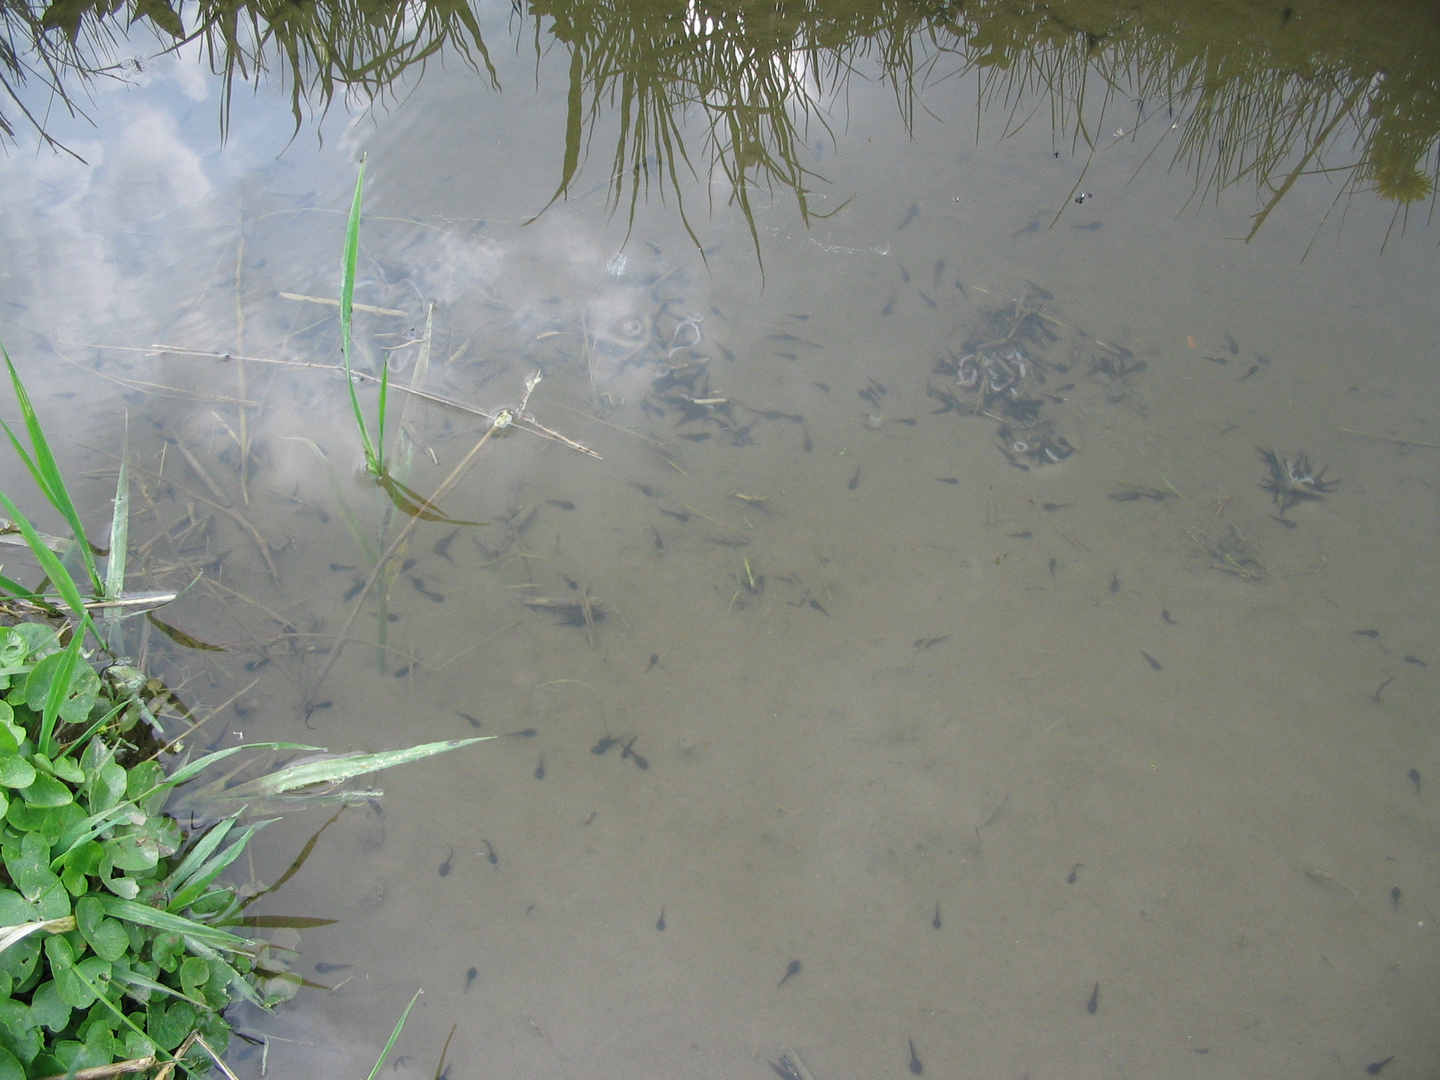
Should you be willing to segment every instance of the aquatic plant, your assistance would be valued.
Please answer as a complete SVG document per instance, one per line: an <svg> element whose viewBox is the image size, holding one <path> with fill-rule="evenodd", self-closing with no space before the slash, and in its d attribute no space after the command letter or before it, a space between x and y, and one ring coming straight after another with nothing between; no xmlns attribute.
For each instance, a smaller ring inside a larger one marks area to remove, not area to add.
<svg viewBox="0 0 1440 1080"><path fill-rule="evenodd" d="M345 236L340 295L340 323L342 355L349 398L362 444L367 470L378 479L384 476L384 431L388 400L389 378L389 364L381 364L378 412L375 439L371 439L369 428L359 403L351 360L352 347L353 297L358 254L365 160L361 158Z"/></svg>

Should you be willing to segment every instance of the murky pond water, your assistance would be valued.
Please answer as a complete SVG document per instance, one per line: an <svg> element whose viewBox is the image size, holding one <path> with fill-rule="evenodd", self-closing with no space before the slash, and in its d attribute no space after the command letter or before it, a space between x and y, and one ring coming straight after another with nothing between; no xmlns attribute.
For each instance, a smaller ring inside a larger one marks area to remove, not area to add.
<svg viewBox="0 0 1440 1080"><path fill-rule="evenodd" d="M698 106L682 117L695 175L642 147L611 207L617 111L601 109L568 192L545 209L563 173L571 55L528 25L486 21L500 91L457 64L412 81L385 110L332 115L293 139L283 91L237 100L228 144L216 142L214 86L180 61L155 61L130 89L101 88L95 128L64 132L89 162L16 151L4 160L3 336L101 522L128 419L139 564L154 585L196 582L163 618L228 652L203 658L148 630L145 654L208 721L209 744L288 738L348 751L519 732L385 775L383 804L347 808L264 912L337 920L304 933L302 971L320 984L274 1016L245 1015L274 1075L363 1076L414 989L425 988L398 1047L394 1075L433 1076L447 1039L448 1077L979 1075L1049 1077L1351 1075L1394 1054L1394 1076L1437 1069L1436 679L1440 677L1436 234L1420 201L1398 226L1394 202L1316 174L1290 185L1253 237L1254 189L1217 192L1171 161L1186 113L1117 93L1085 148L1041 94L997 99L987 69L918 65L910 103L861 58L842 87L818 76L794 152L809 194L747 182L748 214L704 146L709 129ZM391 366L397 476L427 494L469 460L438 509L407 532L374 589L361 588L406 519L365 479L349 404L337 364L336 273L359 154L368 172L355 325L363 369ZM269 827L246 872L273 883L326 817L316 809ZM539 371L525 420L479 441ZM259 1076L262 1055L236 1044L236 1069Z"/></svg>

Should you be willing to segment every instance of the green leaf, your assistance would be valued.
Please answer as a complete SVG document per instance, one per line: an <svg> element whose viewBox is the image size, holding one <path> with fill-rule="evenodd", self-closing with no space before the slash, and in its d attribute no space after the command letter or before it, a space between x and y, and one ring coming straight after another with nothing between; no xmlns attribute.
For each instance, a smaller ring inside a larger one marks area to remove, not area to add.
<svg viewBox="0 0 1440 1080"><path fill-rule="evenodd" d="M73 802L73 791L62 782L44 773L37 773L32 783L23 789L21 793L27 805L36 808L54 808L68 805Z"/></svg>
<svg viewBox="0 0 1440 1080"><path fill-rule="evenodd" d="M26 1074L24 1069L19 1060L7 1049L0 1047L0 1080L25 1080Z"/></svg>
<svg viewBox="0 0 1440 1080"><path fill-rule="evenodd" d="M126 796L129 800L137 800L155 788L164 778L164 769L157 761L143 761L131 768L128 774Z"/></svg>
<svg viewBox="0 0 1440 1080"><path fill-rule="evenodd" d="M7 626L0 630L0 672L11 673L21 670L29 651L29 646L24 637L13 628Z"/></svg>
<svg viewBox="0 0 1440 1080"><path fill-rule="evenodd" d="M184 888L177 892L168 908L172 911L182 911L202 895L220 873L241 854L249 840L259 826L258 824L249 828L233 843L222 852L204 864Z"/></svg>
<svg viewBox="0 0 1440 1080"><path fill-rule="evenodd" d="M166 879L166 885L173 893L184 887L202 864L214 851L237 822L232 818L217 823L208 829L194 844L181 862Z"/></svg>
<svg viewBox="0 0 1440 1080"><path fill-rule="evenodd" d="M154 1056L158 1048L152 1040L138 1033L127 1030L124 1034L124 1057L129 1060Z"/></svg>
<svg viewBox="0 0 1440 1080"><path fill-rule="evenodd" d="M379 476L383 473L383 463L371 439L355 390L355 381L351 368L353 296L357 264L364 176L366 163L362 155L347 225L343 255L340 303L340 320L342 357L352 409L361 441L367 468L372 475Z"/></svg>
<svg viewBox="0 0 1440 1080"><path fill-rule="evenodd" d="M415 1003L423 991L418 989L400 1017L374 1066L368 1076L366 1080L375 1080L389 1054L394 1046Z"/></svg>
<svg viewBox="0 0 1440 1080"><path fill-rule="evenodd" d="M98 898L94 896L85 896L75 904L75 915L78 929L98 957L106 961L120 960L129 950L130 940L122 924L105 916Z"/></svg>
<svg viewBox="0 0 1440 1080"><path fill-rule="evenodd" d="M53 1032L58 1032L68 1025L72 1007L61 998L58 988L53 980L41 984L34 992L31 999L31 1008L32 1016L36 1023L47 1028Z"/></svg>
<svg viewBox="0 0 1440 1080"><path fill-rule="evenodd" d="M42 754L53 755L52 734L59 722L80 723L87 718L97 698L100 684L98 675L81 657L82 634L76 633L68 645L53 661L49 656L41 661L27 678L26 687L27 706L42 713L42 723L36 742ZM44 705L35 703L38 696Z"/></svg>
<svg viewBox="0 0 1440 1080"><path fill-rule="evenodd" d="M127 414L125 438L122 442L119 470L113 508L104 589L105 598L112 601L120 598L124 593L128 544L130 487L128 473L128 418ZM105 609L103 619L110 648L117 653L123 651L123 631L121 627L121 611L112 606Z"/></svg>
<svg viewBox="0 0 1440 1080"><path fill-rule="evenodd" d="M174 971L185 954L185 944L183 935L171 932L157 934L152 942L151 953L153 961L164 971Z"/></svg>
<svg viewBox="0 0 1440 1080"><path fill-rule="evenodd" d="M88 1009L95 1003L97 996L96 992L109 982L111 968L110 963L96 956L92 956L68 968L54 970L58 996L73 1008Z"/></svg>
<svg viewBox="0 0 1440 1080"><path fill-rule="evenodd" d="M43 541L30 523L4 492L0 489L0 506L4 507L24 536L31 552L73 613L81 622L81 631L95 629L80 593L70 573ZM89 556L89 544L81 544L82 550ZM0 420L0 426L9 431L8 427Z"/></svg>
<svg viewBox="0 0 1440 1080"><path fill-rule="evenodd" d="M204 894L194 901L190 906L193 914L198 917L215 914L224 911L235 899L236 894L234 888L219 888Z"/></svg>
<svg viewBox="0 0 1440 1080"><path fill-rule="evenodd" d="M46 937L44 943L44 950L52 972L62 971L74 965L75 959L74 950L68 939L62 934L53 934Z"/></svg>
<svg viewBox="0 0 1440 1080"><path fill-rule="evenodd" d="M149 837L142 832L130 831L102 843L108 860L115 868L131 873L149 870L157 866L160 856L158 845Z"/></svg>
<svg viewBox="0 0 1440 1080"><path fill-rule="evenodd" d="M185 783L207 767L239 751L247 749L272 749L314 751L324 752L322 748L301 744L279 742L244 744L219 750L206 755L175 770L165 781L167 787L176 787ZM135 798L135 773L146 764L154 765L163 778L163 772L155 762L148 762L136 767L131 770L130 798Z"/></svg>
<svg viewBox="0 0 1440 1080"><path fill-rule="evenodd" d="M80 785L85 781L86 777L84 772L80 765L71 759L64 757L59 757L50 762L51 768L55 776L74 785Z"/></svg>
<svg viewBox="0 0 1440 1080"><path fill-rule="evenodd" d="M119 803L125 794L127 786L127 776L124 768L112 760L104 763L90 777L90 791L89 808L92 814L102 812Z"/></svg>
<svg viewBox="0 0 1440 1080"><path fill-rule="evenodd" d="M192 998L199 998L203 996L203 988L210 977L211 971L208 961L200 957L190 956L182 964L180 970L181 985L186 995Z"/></svg>
<svg viewBox="0 0 1440 1080"><path fill-rule="evenodd" d="M59 879L49 868L49 846L38 833L26 832L18 846L6 845L3 850L5 866L14 885L27 900L34 901L43 893L58 884Z"/></svg>
<svg viewBox="0 0 1440 1080"><path fill-rule="evenodd" d="M24 1003L10 999L8 994L5 1000L0 1000L0 1035L13 1037L35 1025L29 1009Z"/></svg>
<svg viewBox="0 0 1440 1080"><path fill-rule="evenodd" d="M0 757L0 784L6 787L23 789L30 786L36 778L35 768L27 761L13 751ZM13 744L13 739L8 740Z"/></svg>
<svg viewBox="0 0 1440 1080"><path fill-rule="evenodd" d="M152 1001L146 1011L146 1033L162 1050L173 1051L194 1026L199 1014L195 1007L186 1002L172 1000L167 1002Z"/></svg>
<svg viewBox="0 0 1440 1080"><path fill-rule="evenodd" d="M134 7L135 19L146 17L177 40L184 37L183 23L179 14L165 3L165 0L136 0Z"/></svg>
<svg viewBox="0 0 1440 1080"><path fill-rule="evenodd" d="M102 873L101 878L102 884L119 898L127 900L135 900L139 893L139 883L133 879L127 877L113 878L107 873Z"/></svg>
<svg viewBox="0 0 1440 1080"><path fill-rule="evenodd" d="M102 1067L110 1064L115 1060L120 1046L111 1026L96 1022L85 1029L84 1035L86 1066L91 1067ZM118 1020L106 1010L106 1015L112 1024ZM92 1010L92 1017L97 1013Z"/></svg>
<svg viewBox="0 0 1440 1080"><path fill-rule="evenodd" d="M62 837L84 818L83 810L73 802L57 807L33 807L19 801L11 803L5 814L6 821L20 831L40 833L52 847L60 843Z"/></svg>

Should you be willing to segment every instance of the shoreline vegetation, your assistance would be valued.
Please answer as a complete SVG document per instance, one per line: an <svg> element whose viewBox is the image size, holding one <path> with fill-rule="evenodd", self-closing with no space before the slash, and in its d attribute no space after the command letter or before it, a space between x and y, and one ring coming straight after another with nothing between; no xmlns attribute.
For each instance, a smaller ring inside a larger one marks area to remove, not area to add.
<svg viewBox="0 0 1440 1080"><path fill-rule="evenodd" d="M200 752L191 739L225 704L198 720L171 689L131 659L129 620L144 618L172 639L213 650L160 620L154 612L179 594L126 590L130 494L126 448L122 449L107 545L92 544L19 373L0 346L22 424L0 424L48 507L67 524L70 536L41 533L10 494L0 489L0 539L18 543L35 562L40 577L32 587L0 573L0 1080L83 1075L89 1080L107 1076L230 1073L222 1059L232 1031L225 1009L242 1001L268 1011L310 984L295 971L299 930L332 920L256 915L246 910L301 870L328 820L281 878L268 886L239 887L223 878L257 831L291 808L372 801L382 793L349 787L354 779L498 737L480 736L375 753L330 754L324 748L284 741L258 742ZM415 520L434 520L432 500L410 495L393 473L410 451L402 435L388 464L383 458L383 417L372 443L357 401L355 413L374 481L385 493L385 525L396 507ZM347 236L341 310L348 370L351 297L358 237L362 166ZM420 992L404 1010L370 1076L374 1080ZM522 404L507 423L529 420Z"/></svg>
<svg viewBox="0 0 1440 1080"><path fill-rule="evenodd" d="M1434 205L1440 162L1440 12L1420 0L1204 7L1151 0L1136 4L983 0L967 4L915 0L754 5L742 0L696 6L673 0L604 0L576 5L535 0L517 11L515 46L533 29L537 63L547 37L571 55L559 177L547 207L570 196L598 132L619 129L606 169L610 208L633 222L637 204L654 187L674 197L676 211L694 238L681 188L695 175L722 174L758 245L750 201L752 187L790 192L806 221L814 217L808 197L827 180L809 164L809 146L828 133L850 77L867 65L895 94L897 120L909 130L926 109L925 90L945 80L974 73L981 82L975 124L988 108L1002 114L1001 138L1048 112L1056 152L1068 151L1085 163L1120 138L1148 147L1147 166L1184 170L1193 177L1192 202L1212 202L1233 189L1255 193L1251 238L1301 177L1324 174L1335 186L1337 207L1361 191L1392 201L1400 228L1418 203ZM157 54L195 48L223 82L218 123L225 134L235 83L276 77L287 90L297 133L308 115L323 116L335 99L383 104L402 77L443 56L474 71L477 100L502 90L474 7L456 0L433 0L418 7L329 0L276 12L245 2L172 6L165 0L128 0L121 4L0 0L0 138L28 126L56 151L67 149L45 129L54 106L82 115L85 95L98 79L124 80L147 64L127 35L133 25L151 32ZM698 117L701 146L684 145Z"/></svg>

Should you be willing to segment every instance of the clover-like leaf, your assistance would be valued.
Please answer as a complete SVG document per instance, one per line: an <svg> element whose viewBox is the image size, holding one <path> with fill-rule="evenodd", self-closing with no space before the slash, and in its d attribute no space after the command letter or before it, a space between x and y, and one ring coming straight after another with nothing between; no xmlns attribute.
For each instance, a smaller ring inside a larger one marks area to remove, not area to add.
<svg viewBox="0 0 1440 1080"><path fill-rule="evenodd" d="M57 885L60 879L49 869L50 846L38 833L28 832L22 836L19 846L6 844L4 851L4 860L6 868L14 885L27 900L34 901L43 893Z"/></svg>
<svg viewBox="0 0 1440 1080"><path fill-rule="evenodd" d="M99 957L91 956L77 964L54 971L58 997L73 1008L88 1009L96 1001L96 990L101 990L108 984L110 976L110 963Z"/></svg>
<svg viewBox="0 0 1440 1080"><path fill-rule="evenodd" d="M36 1023L47 1028L53 1032L58 1032L68 1025L72 1007L62 999L56 983L52 980L43 983L33 992L30 1005L32 1016Z"/></svg>
<svg viewBox="0 0 1440 1080"><path fill-rule="evenodd" d="M16 789L24 789L34 783L37 774L35 769L29 762L13 750L0 756L0 786Z"/></svg>
<svg viewBox="0 0 1440 1080"><path fill-rule="evenodd" d="M74 801L58 807L45 807L31 806L19 800L13 800L6 812L6 820L19 831L39 833L51 846L59 843L62 837L76 824L86 816L83 811Z"/></svg>
<svg viewBox="0 0 1440 1080"><path fill-rule="evenodd" d="M0 1080L25 1080L26 1074L24 1068L14 1055L7 1049L0 1047ZM36 1035L38 1042L38 1031Z"/></svg>
<svg viewBox="0 0 1440 1080"><path fill-rule="evenodd" d="M84 782L85 774L78 762L66 757L60 757L49 763L55 776L74 785L78 785Z"/></svg>
<svg viewBox="0 0 1440 1080"><path fill-rule="evenodd" d="M189 998L202 999L202 989L211 976L210 964L202 957L192 956L185 959L180 968L180 976L182 988Z"/></svg>
<svg viewBox="0 0 1440 1080"><path fill-rule="evenodd" d="M174 1050L194 1026L198 1015L196 1008L186 1002L171 999L167 1001L152 1000L146 1012L146 1034L163 1050Z"/></svg>
<svg viewBox="0 0 1440 1080"><path fill-rule="evenodd" d="M73 793L67 785L54 777L42 772L36 772L32 783L22 789L22 796L28 806L40 808L50 808L64 806L73 802Z"/></svg>
<svg viewBox="0 0 1440 1080"><path fill-rule="evenodd" d="M107 859L114 867L129 872L137 872L152 869L157 865L160 857L158 847L152 839L137 831L129 831L104 842Z"/></svg>
<svg viewBox="0 0 1440 1080"><path fill-rule="evenodd" d="M88 779L88 796L89 808L92 814L100 813L118 804L126 796L127 778L123 767L112 760L102 764L92 772Z"/></svg>
<svg viewBox="0 0 1440 1080"><path fill-rule="evenodd" d="M13 627L0 628L0 671L7 674L20 670L29 652L29 646L24 637Z"/></svg>
<svg viewBox="0 0 1440 1080"><path fill-rule="evenodd" d="M130 941L123 924L106 916L98 898L93 896L85 896L75 904L75 914L78 930L98 957L106 961L118 961L129 951Z"/></svg>

